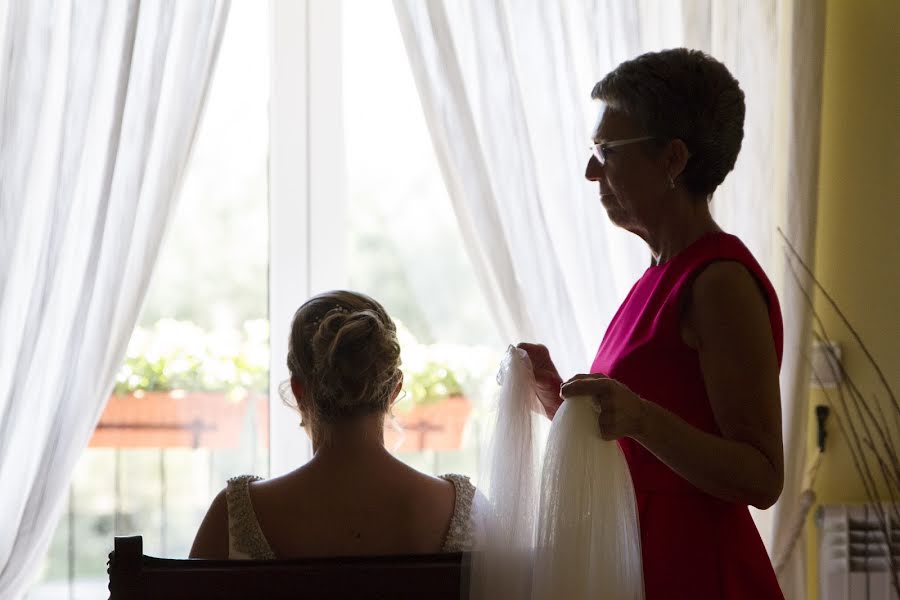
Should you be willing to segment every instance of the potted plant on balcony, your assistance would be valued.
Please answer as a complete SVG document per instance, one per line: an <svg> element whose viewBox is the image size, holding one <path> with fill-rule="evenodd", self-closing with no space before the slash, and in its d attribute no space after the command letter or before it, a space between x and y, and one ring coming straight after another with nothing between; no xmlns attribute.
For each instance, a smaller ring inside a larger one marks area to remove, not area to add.
<svg viewBox="0 0 900 600"><path fill-rule="evenodd" d="M241 330L221 330L208 332L189 322L162 319L150 329L136 328L130 341L126 357L117 375L114 390L91 440L90 446L135 447L167 447L178 446L233 447L237 445L241 427L248 410L255 408L258 413L255 418L259 437L267 437L267 425L265 401L268 384L268 327L266 321L248 321Z"/></svg>

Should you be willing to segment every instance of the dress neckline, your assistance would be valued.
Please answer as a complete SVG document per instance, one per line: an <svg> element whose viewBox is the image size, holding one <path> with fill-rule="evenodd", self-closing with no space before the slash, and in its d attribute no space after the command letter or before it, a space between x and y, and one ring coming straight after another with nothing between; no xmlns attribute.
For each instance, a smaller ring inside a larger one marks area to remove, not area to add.
<svg viewBox="0 0 900 600"><path fill-rule="evenodd" d="M715 237L722 236L730 237L733 235L721 230L719 231L710 231L703 234L679 251L664 263L649 266L646 271L655 271L664 269L679 260L688 255L704 242Z"/></svg>

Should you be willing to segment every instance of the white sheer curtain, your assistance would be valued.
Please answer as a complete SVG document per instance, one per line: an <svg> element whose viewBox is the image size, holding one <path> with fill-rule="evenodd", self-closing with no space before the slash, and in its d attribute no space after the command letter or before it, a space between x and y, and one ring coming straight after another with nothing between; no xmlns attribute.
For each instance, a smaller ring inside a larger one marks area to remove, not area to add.
<svg viewBox="0 0 900 600"><path fill-rule="evenodd" d="M722 227L742 237L769 273L781 297L786 327L782 388L787 469L784 495L774 511L776 534L771 536L771 516L755 515L770 548L783 553L788 523L800 491L804 455L806 394L802 352L808 333L808 318L786 272L775 229L780 226L811 260L814 236L823 8L817 3L800 0L762 0L750 3L733 0L564 0L556 3L539 0L393 0L436 152L467 249L499 328L508 341L537 340L547 344L564 377L586 369L612 315L650 258L639 240L610 226L596 197L596 188L581 179L588 156L588 138L598 109L588 98L593 84L622 61L647 51L679 46L703 49L725 62L748 95L744 144L735 169L712 201ZM781 580L788 598L802 598L802 543Z"/></svg>
<svg viewBox="0 0 900 600"><path fill-rule="evenodd" d="M538 2L427 2L396 0L395 6L431 135L460 227L477 275L498 323L498 329L509 341L540 340L548 346L564 374L584 369L618 303L645 265L646 254L638 242L608 226L595 194L580 177L587 157L590 126L596 114L588 95L600 69L592 65L594 35L582 21L589 13L574 3Z"/></svg>
<svg viewBox="0 0 900 600"><path fill-rule="evenodd" d="M16 598L23 592L48 545L75 464L102 411L143 300L157 252L174 203L195 134L227 16L228 1L89 1L14 0L0 3L0 301L0 555L0 598Z"/></svg>
<svg viewBox="0 0 900 600"><path fill-rule="evenodd" d="M816 228L824 41L825 33L825 5L819 2L799 0L779 5L778 104L775 109L777 138L772 142L776 170L774 199L778 207L777 222L807 264L813 268ZM770 553L779 567L777 574L783 591L788 600L806 599L806 554L801 527L799 540L791 540L796 528L806 468L806 427L808 418L809 370L807 362L811 333L811 317L803 294L792 278L783 244L775 236L770 245L776 247L771 268L778 290L785 322L784 353L781 374L783 432L785 455L785 483L781 497L774 508ZM804 289L809 289L809 279L801 275L800 282Z"/></svg>

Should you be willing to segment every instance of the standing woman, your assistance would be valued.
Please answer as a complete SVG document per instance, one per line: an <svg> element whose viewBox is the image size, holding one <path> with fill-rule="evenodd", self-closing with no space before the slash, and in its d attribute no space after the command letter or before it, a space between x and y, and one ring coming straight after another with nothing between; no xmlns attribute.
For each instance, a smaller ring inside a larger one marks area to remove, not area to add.
<svg viewBox="0 0 900 600"><path fill-rule="evenodd" d="M599 430L603 439L618 440L630 468L638 503L646 599L766 599L783 597L762 541L748 511L748 504L764 509L772 506L782 492L783 476L779 375L782 347L782 322L776 294L761 267L739 239L722 231L710 215L709 204L714 190L732 169L741 146L745 111L743 91L724 65L702 52L682 48L645 54L618 66L595 86L591 96L602 104L585 177L598 184L599 198L613 223L641 237L649 245L653 262L634 285L608 327L589 372L563 383L544 346L521 343L532 359L542 404L551 419L565 397L590 394L599 410Z"/></svg>

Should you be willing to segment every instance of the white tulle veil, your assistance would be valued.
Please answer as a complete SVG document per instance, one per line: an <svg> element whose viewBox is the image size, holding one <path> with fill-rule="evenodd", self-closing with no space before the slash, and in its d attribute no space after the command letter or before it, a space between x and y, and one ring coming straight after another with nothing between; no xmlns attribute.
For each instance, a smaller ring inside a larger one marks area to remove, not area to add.
<svg viewBox="0 0 900 600"><path fill-rule="evenodd" d="M627 465L618 444L600 439L595 411L589 398L569 398L554 417L544 451L540 433L542 412L537 399L531 363L525 352L510 346L497 376L500 387L494 420L488 429L486 449L478 476L479 487L474 504L475 544L472 555L469 596L474 600L603 599L639 600L644 598L639 531L634 493Z"/></svg>

